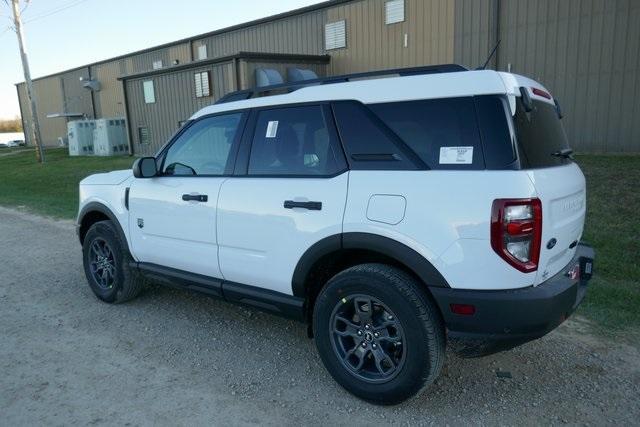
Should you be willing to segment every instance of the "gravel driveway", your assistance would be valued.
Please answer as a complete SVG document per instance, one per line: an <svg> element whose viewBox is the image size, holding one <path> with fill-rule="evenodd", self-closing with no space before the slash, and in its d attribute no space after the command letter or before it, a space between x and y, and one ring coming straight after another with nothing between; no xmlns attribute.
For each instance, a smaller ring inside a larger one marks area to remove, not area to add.
<svg viewBox="0 0 640 427"><path fill-rule="evenodd" d="M634 347L606 341L589 334L586 321L572 319L550 335L512 351L481 359L463 360L449 354L444 371L436 384L420 397L395 407L376 407L360 401L342 390L324 370L304 325L188 292L155 286L130 303L114 307L97 301L86 284L81 265L81 252L71 222L57 222L0 208L0 423L4 425L64 424L173 425L236 425L255 424L278 425L361 425L373 423L458 425L465 424L638 424L640 417L640 351Z"/></svg>

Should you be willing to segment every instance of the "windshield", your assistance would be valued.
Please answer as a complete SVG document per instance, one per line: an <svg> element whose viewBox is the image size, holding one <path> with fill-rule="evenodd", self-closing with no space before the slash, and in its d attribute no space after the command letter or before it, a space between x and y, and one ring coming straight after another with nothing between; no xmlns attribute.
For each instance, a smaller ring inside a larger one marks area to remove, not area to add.
<svg viewBox="0 0 640 427"><path fill-rule="evenodd" d="M567 158L553 154L569 147L566 135L555 105L543 101L533 100L533 110L527 113L520 97L516 100L516 114L513 118L519 150L522 168L541 168L565 164L569 161Z"/></svg>

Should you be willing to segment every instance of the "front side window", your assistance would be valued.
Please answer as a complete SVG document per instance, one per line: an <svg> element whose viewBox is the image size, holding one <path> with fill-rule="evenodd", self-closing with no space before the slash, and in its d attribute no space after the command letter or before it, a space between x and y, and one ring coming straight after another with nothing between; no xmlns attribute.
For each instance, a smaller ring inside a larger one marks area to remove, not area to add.
<svg viewBox="0 0 640 427"><path fill-rule="evenodd" d="M258 113L257 121L250 155L249 170L249 175L331 175L337 173L339 169L331 133L328 128L324 111L321 106L305 106L265 110Z"/></svg>
<svg viewBox="0 0 640 427"><path fill-rule="evenodd" d="M171 146L167 152L163 165L163 174L175 176L220 175L225 174L230 166L230 154L232 145L235 140L243 113L235 113L227 115L204 118L194 123L185 130Z"/></svg>

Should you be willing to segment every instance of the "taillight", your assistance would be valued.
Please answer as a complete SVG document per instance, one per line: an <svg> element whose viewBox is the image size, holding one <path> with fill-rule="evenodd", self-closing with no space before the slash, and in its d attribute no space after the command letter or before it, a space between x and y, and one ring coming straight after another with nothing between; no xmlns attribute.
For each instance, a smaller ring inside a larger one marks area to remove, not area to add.
<svg viewBox="0 0 640 427"><path fill-rule="evenodd" d="M533 94L546 98L550 100L552 99L552 96L547 92L538 88L532 88L532 90Z"/></svg>
<svg viewBox="0 0 640 427"><path fill-rule="evenodd" d="M498 199L493 201L491 224L491 245L495 252L511 265L522 272L531 272L537 270L540 252L542 227L542 205L538 198L532 199Z"/></svg>

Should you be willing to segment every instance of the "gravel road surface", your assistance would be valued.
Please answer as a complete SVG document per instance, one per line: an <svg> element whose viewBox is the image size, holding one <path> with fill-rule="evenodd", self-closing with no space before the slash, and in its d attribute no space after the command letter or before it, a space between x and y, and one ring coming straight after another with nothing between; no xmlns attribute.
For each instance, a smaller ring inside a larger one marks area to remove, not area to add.
<svg viewBox="0 0 640 427"><path fill-rule="evenodd" d="M336 385L319 361L313 341L306 338L305 325L191 293L154 286L130 303L114 307L97 301L86 284L81 264L81 250L70 222L59 222L0 208L0 425L116 424L121 425L363 425L372 423L457 425L482 424L512 425L517 424L638 424L640 419L640 352L637 347L608 341L590 334L588 322L573 318L550 335L512 351L480 359L464 360L448 354L445 369L436 384L420 397L395 407L376 407L356 399Z"/></svg>

